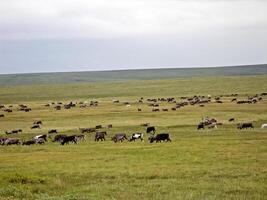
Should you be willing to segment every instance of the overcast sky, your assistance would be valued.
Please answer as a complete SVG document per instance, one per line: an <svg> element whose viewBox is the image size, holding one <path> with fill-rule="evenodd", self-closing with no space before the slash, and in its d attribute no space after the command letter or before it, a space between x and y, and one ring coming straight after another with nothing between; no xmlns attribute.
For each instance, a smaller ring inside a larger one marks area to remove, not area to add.
<svg viewBox="0 0 267 200"><path fill-rule="evenodd" d="M267 0L111 0L4 0L0 0L0 73L40 72L61 71L72 71L147 68L184 67L217 66L262 63L267 63Z"/></svg>

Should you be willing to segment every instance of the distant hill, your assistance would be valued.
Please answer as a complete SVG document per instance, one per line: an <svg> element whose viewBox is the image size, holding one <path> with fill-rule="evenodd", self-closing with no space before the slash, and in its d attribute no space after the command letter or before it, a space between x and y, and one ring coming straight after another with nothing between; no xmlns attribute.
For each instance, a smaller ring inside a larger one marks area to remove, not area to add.
<svg viewBox="0 0 267 200"><path fill-rule="evenodd" d="M205 68L179 68L157 69L149 69L127 70L102 71L86 72L68 72L46 73L38 73L18 74L14 74L0 75L0 86L24 85L41 84L54 84L77 83L113 81L141 80L166 79L170 78L189 77L195 77L218 76L231 76L254 75L267 74L267 63L262 65L256 65L236 66Z"/></svg>

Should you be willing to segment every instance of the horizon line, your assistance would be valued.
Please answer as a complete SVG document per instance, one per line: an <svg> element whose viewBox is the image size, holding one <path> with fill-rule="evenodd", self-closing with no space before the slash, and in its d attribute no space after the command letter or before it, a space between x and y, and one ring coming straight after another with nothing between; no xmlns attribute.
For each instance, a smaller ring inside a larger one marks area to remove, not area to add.
<svg viewBox="0 0 267 200"><path fill-rule="evenodd" d="M10 73L1 73L0 71L0 76L3 75L16 75L35 74L43 74L62 73L72 73L91 72L112 72L125 71L129 71L146 70L150 70L175 69L198 69L217 68L226 68L237 67L241 67L256 66L267 65L267 63L260 63L256 64L242 64L234 65L216 66L205 66L187 67L175 67L157 68L138 68L120 69L110 69L104 70L106 69L100 70L89 70L67 71L48 71L32 72L28 72Z"/></svg>

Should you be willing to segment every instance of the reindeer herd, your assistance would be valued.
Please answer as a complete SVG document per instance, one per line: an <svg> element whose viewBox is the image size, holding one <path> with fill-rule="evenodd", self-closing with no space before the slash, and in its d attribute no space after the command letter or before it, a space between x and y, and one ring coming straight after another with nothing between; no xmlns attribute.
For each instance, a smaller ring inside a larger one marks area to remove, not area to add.
<svg viewBox="0 0 267 200"><path fill-rule="evenodd" d="M139 98L135 103L147 105L149 109L151 106L151 112L161 112L159 111L167 112L170 110L175 111L180 108L187 106L196 106L203 107L208 104L221 104L227 102L222 97L232 98L228 101L229 103L244 104L255 104L263 100L263 96L267 96L267 92L246 97L248 99L240 99L239 94L222 95L216 96L212 98L210 95L204 96L182 97L178 100L173 97L163 98L164 97L156 98L149 98L145 100L143 97ZM50 140L53 142L57 142L63 145L71 143L77 144L80 141L86 140L86 133L94 133L94 142L106 141L107 131L100 131L100 129L105 128L110 129L114 127L111 123L105 126L101 125L96 125L95 127L83 128L79 128L80 134L69 135L63 134L57 134L59 133L57 129L50 129L47 134L37 135L24 142L17 138L0 137L0 145L7 145L20 144L25 145L44 144ZM92 101L74 102L73 101L64 104L61 102L54 102L45 104L44 107L52 107L57 111L63 109L71 109L75 107L83 108L92 107L97 107L100 103L97 101ZM141 124L141 125L146 127L146 132L148 134L148 141L152 142L171 141L169 133L159 133L155 135L156 129L154 126L150 126L149 123ZM137 133L134 133L128 136L126 133L118 133L112 136L111 139L114 143L126 141L132 142L137 140L144 141L144 134L140 132ZM197 124L197 130L208 128L209 129L215 129L222 124L215 119L207 117ZM11 113L14 111L25 112L31 112L32 108L23 104L19 104L16 110L14 105L0 105L0 111ZM252 122L237 123L237 129L243 129L254 128ZM40 119L33 122L30 128L33 129L40 129L43 123ZM19 134L23 133L22 129L5 130L6 135ZM132 106L132 102L120 102L120 100L113 100L112 104L120 104L128 107ZM170 108L165 108L167 107L160 108L162 101L173 106ZM230 118L228 122L235 122L236 118ZM137 108L137 112L143 112L142 108ZM261 128L267 128L267 124L262 124ZM5 114L0 114L0 118L4 118ZM55 134L54 138L51 137Z"/></svg>
<svg viewBox="0 0 267 200"><path fill-rule="evenodd" d="M0 137L0 145L21 145L19 144L25 145L29 145L42 144L47 143L49 139L53 142L59 143L63 145L71 143L77 144L80 141L86 141L86 133L95 133L94 141L98 142L101 141L106 141L107 131L98 131L97 129L105 128L101 125L98 125L94 128L79 128L81 134L70 135L62 134L56 134L59 132L55 129L48 130L48 134L37 135L32 138L28 140L22 141L17 138L12 138ZM168 133L160 133L155 135L156 130L154 126L147 126L150 124L148 123L144 124L141 124L141 126L146 126L146 132L149 136L148 139L151 143L156 142L160 142L164 141L169 142L171 141L170 137ZM128 141L130 142L138 140L143 141L144 139L144 133L134 133L128 137L126 133L118 133L111 137L111 141L115 143L119 142ZM18 134L22 132L22 130L12 130L12 134ZM42 121L36 121L32 124L38 125L42 124ZM113 127L110 123L107 127L108 129ZM52 134L55 134L54 138L52 140ZM6 134L11 134L7 131Z"/></svg>

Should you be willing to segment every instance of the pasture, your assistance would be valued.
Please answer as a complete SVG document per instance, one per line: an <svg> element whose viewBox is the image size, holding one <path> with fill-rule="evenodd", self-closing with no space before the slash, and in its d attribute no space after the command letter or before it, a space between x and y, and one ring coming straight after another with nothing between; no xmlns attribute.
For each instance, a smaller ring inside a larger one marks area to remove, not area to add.
<svg viewBox="0 0 267 200"><path fill-rule="evenodd" d="M77 144L61 145L50 140L46 144L29 146L16 145L8 146L0 146L0 199L97 199L236 199L266 199L267 193L267 130L260 128L261 124L267 123L267 96L262 96L262 100L254 104L239 104L230 101L234 98L230 94L238 94L237 100L245 100L249 96L267 92L267 75L253 75L249 76L190 77L155 80L136 80L116 82L107 82L64 84L27 85L5 86L0 87L0 103L7 106L12 105L13 113L0 112L6 116L0 119L0 137L6 137L5 130L22 129L22 133L7 136L27 140L38 134L46 134L51 129L57 129L60 134L79 134L79 127L93 127L100 124L104 126L103 130L107 131L106 141L94 142L94 133L86 133L86 141L82 141ZM172 111L173 103L159 102L159 109L168 108L168 111L152 112L146 98L173 97L179 102L183 96L190 97L195 95L211 96L211 102L206 104L202 108L198 105L188 105ZM145 129L141 124L147 122L156 127L157 133L168 132L173 142L164 143L149 143ZM45 103L79 101L98 101L98 106L89 106L85 108L76 107L69 109L54 110L53 106L45 107ZM114 143L109 139L116 133L126 133L128 136L136 132L142 132L145 136L145 141ZM217 129L196 130L197 124L206 116L217 119L221 124ZM252 122L255 129L238 130L235 124L244 122ZM26 104L33 110L29 112L17 111L18 104ZM42 120L41 129L30 129L34 120ZM214 97L221 96L222 103L215 103ZM144 99L143 103L137 102L142 96ZM228 122L229 118L235 118L235 122ZM114 128L106 128L107 124L112 124ZM129 102L130 106L126 106L124 102ZM119 103L112 102L119 99ZM138 112L139 107L142 111Z"/></svg>

